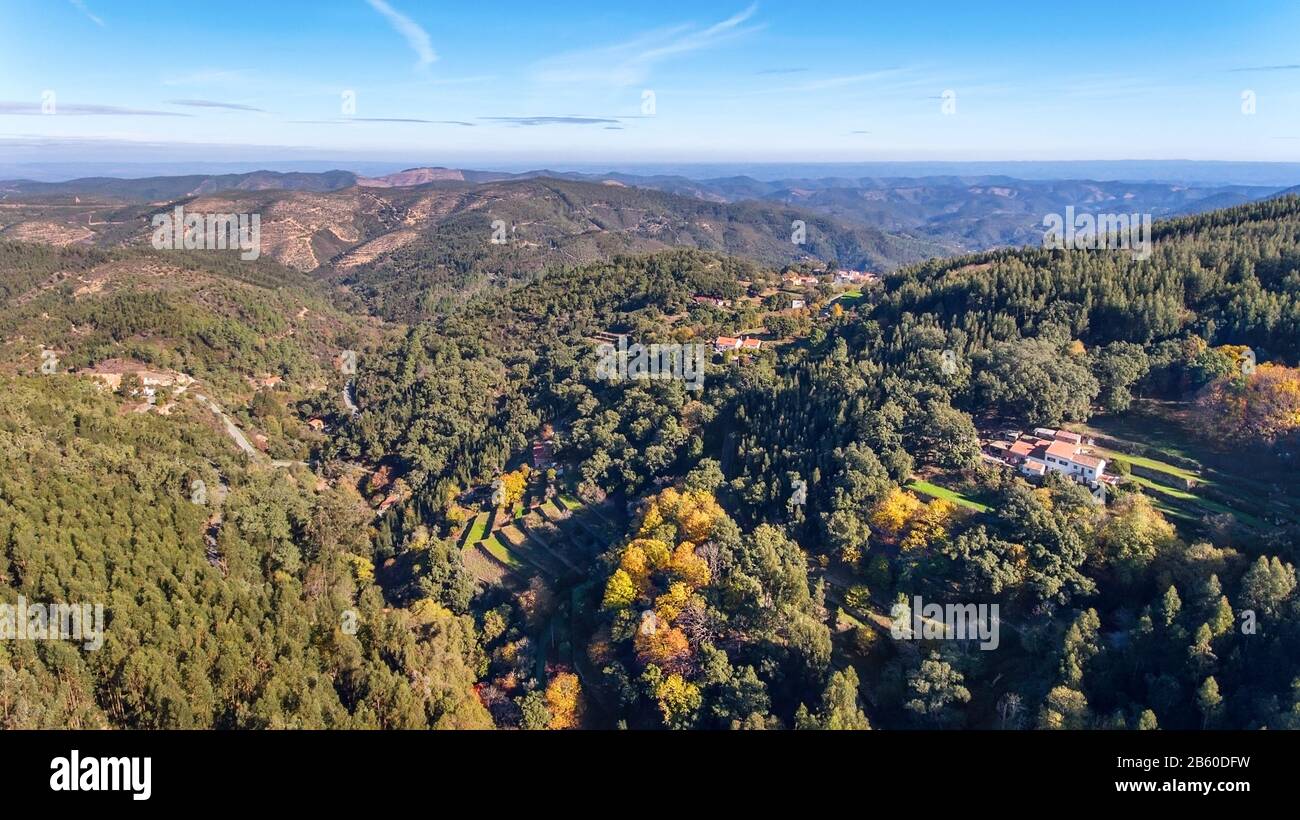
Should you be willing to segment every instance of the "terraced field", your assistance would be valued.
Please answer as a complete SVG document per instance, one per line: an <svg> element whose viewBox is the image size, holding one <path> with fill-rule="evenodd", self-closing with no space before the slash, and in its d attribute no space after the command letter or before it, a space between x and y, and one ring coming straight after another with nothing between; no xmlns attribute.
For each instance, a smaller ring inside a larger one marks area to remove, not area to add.
<svg viewBox="0 0 1300 820"><path fill-rule="evenodd" d="M509 570L489 554L478 544L471 544L463 548L461 553L463 565L479 580L485 583L495 585L503 584L510 576Z"/></svg>
<svg viewBox="0 0 1300 820"><path fill-rule="evenodd" d="M529 509L521 504L511 511L497 510L478 513L462 532L462 562L479 581L489 585L507 583L513 578L520 581L539 575L552 582L581 577L593 559L617 538L618 528L600 512L583 504L571 496L562 495Z"/></svg>
<svg viewBox="0 0 1300 820"><path fill-rule="evenodd" d="M582 574L582 568L579 563L574 561L571 555L572 549L567 540L557 531L553 533L543 533L541 527L531 526L524 523L524 531L530 540L544 550L571 571L577 574Z"/></svg>
<svg viewBox="0 0 1300 820"><path fill-rule="evenodd" d="M554 578L562 576L566 568L547 550L535 542L514 523L497 531L496 536L500 542L505 544L512 554L516 555L535 566L548 576Z"/></svg>
<svg viewBox="0 0 1300 820"><path fill-rule="evenodd" d="M507 567L513 572L523 575L529 574L527 568L499 538L495 533L478 544L488 552L487 553Z"/></svg>
<svg viewBox="0 0 1300 820"><path fill-rule="evenodd" d="M1114 439L1145 453L1140 455L1106 447L1095 447L1099 455L1137 471L1128 479L1142 488L1165 514L1188 525L1197 525L1204 516L1229 514L1245 527L1263 530L1278 523L1300 523L1300 483L1281 476L1272 465L1261 465L1244 453L1221 453L1196 440L1175 424L1156 418L1142 417L1098 420L1084 432ZM1160 451L1170 453L1170 462L1157 457Z"/></svg>
<svg viewBox="0 0 1300 820"><path fill-rule="evenodd" d="M468 528L464 543L467 544L475 544L482 540L486 533L489 519L489 513L484 512L476 516L471 522Z"/></svg>

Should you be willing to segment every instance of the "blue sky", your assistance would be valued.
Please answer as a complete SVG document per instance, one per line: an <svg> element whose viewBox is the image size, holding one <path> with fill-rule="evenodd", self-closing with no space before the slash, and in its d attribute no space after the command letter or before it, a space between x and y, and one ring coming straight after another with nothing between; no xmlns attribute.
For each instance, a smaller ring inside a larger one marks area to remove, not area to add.
<svg viewBox="0 0 1300 820"><path fill-rule="evenodd" d="M874 161L878 160L1149 159L1300 160L1300 2L1150 2L1027 3L857 2L683 2L457 3L410 0L343 0L158 4L109 0L0 0L0 146L60 155L89 146L106 156L160 143L179 144L197 157L256 157L284 151L321 156L407 157L430 162ZM44 92L54 91L54 115L40 113ZM1243 113L1243 93L1253 93L1254 114ZM355 112L343 109L343 92L354 92Z"/></svg>

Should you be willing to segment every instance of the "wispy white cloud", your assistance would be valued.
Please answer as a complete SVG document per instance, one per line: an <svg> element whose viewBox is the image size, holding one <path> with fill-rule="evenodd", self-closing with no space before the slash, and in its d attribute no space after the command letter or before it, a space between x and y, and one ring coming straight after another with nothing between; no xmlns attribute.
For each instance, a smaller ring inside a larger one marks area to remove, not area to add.
<svg viewBox="0 0 1300 820"><path fill-rule="evenodd" d="M441 86L454 86L476 84L490 82L496 79L495 75L470 75L472 76L454 77L429 77L415 82L422 85Z"/></svg>
<svg viewBox="0 0 1300 820"><path fill-rule="evenodd" d="M465 127L477 127L475 123L457 120L435 120L407 117L340 117L326 120L288 120L287 122L297 124L314 124L347 125L358 123L404 123L453 125Z"/></svg>
<svg viewBox="0 0 1300 820"><path fill-rule="evenodd" d="M424 70L438 59L432 45L428 32L412 19L394 8L384 0L367 0L370 6L386 18L392 27L407 40L408 44L417 56L417 69Z"/></svg>
<svg viewBox="0 0 1300 820"><path fill-rule="evenodd" d="M815 91L853 86L898 76L908 73L903 69L887 69L878 71L848 75L828 77L812 80L783 89L783 91Z"/></svg>
<svg viewBox="0 0 1300 820"><path fill-rule="evenodd" d="M1108 99L1143 96L1160 96L1170 92L1171 88L1145 77L1096 75L1079 78L1076 82L1066 85L1060 89L1061 93L1068 96L1101 99Z"/></svg>
<svg viewBox="0 0 1300 820"><path fill-rule="evenodd" d="M534 68L534 76L539 82L558 84L583 84L629 86L644 82L656 65L673 57L710 48L757 30L761 26L745 25L757 11L756 3L724 20L702 29L690 24L683 24L642 34L631 40L615 45L560 55L538 62Z"/></svg>
<svg viewBox="0 0 1300 820"><path fill-rule="evenodd" d="M520 117L494 116L480 117L479 119L516 126L531 127L553 125L577 125L616 124L621 122L615 118L580 116L567 116L528 116Z"/></svg>
<svg viewBox="0 0 1300 820"><path fill-rule="evenodd" d="M106 25L103 19L94 14L86 5L84 0L69 0L70 3L85 16L97 25L103 27Z"/></svg>
<svg viewBox="0 0 1300 820"><path fill-rule="evenodd" d="M68 105L60 104L51 112L47 112L38 104L27 102L0 101L0 115L61 116L73 115L78 116L139 116L162 117L188 117L192 115L184 113L132 108L108 105L92 104L74 104Z"/></svg>
<svg viewBox="0 0 1300 820"><path fill-rule="evenodd" d="M944 88L946 80L943 76L909 67L894 67L866 72L816 77L792 83L774 83L755 87L746 93L750 96L777 95L807 95L811 97L830 94L839 99L851 99L866 96L877 99L886 97L903 95L917 90L937 87Z"/></svg>
<svg viewBox="0 0 1300 820"><path fill-rule="evenodd" d="M1291 71L1300 70L1300 64L1284 64L1280 65L1272 65L1237 68L1228 70L1235 73L1246 72L1262 72Z"/></svg>
<svg viewBox="0 0 1300 820"><path fill-rule="evenodd" d="M225 109L229 110L266 113L264 109L244 104L200 99L172 99L165 101L171 105L204 108Z"/></svg>
<svg viewBox="0 0 1300 820"><path fill-rule="evenodd" d="M251 69L203 69L183 74L176 74L164 77L161 82L167 86L200 86L229 85L245 83L252 77Z"/></svg>

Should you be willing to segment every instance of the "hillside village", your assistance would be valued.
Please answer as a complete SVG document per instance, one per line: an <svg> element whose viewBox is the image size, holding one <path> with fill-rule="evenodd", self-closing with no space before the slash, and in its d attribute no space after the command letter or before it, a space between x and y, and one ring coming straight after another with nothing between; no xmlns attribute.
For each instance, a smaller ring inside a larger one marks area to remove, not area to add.
<svg viewBox="0 0 1300 820"><path fill-rule="evenodd" d="M186 374L170 370L153 368L145 363L118 358L110 358L78 371L78 375L88 376L111 391L125 391L126 397L143 399L141 403L135 406L135 412L156 412L163 415L168 414L175 405L174 399L184 394L194 383L194 379ZM159 403L160 392L164 401Z"/></svg>
<svg viewBox="0 0 1300 820"><path fill-rule="evenodd" d="M708 336L714 354L743 362L768 346L785 344L807 330L808 323L814 319L825 321L862 298L863 288L879 285L881 277L875 273L829 268L815 273L805 273L788 269L780 273L765 272L754 280L741 279L734 282L740 292L732 297L703 292L693 293L687 312L666 317L663 328L676 330L688 325L693 328L686 338L694 338L694 328L717 328L729 331ZM630 344L638 341L619 329L608 329L591 335L591 343L617 345L621 338Z"/></svg>

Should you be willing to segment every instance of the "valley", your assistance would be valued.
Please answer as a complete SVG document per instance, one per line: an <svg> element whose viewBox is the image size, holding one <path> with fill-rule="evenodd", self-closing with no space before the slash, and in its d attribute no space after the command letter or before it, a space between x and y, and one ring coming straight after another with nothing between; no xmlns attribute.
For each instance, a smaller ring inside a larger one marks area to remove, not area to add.
<svg viewBox="0 0 1300 820"><path fill-rule="evenodd" d="M1191 726L1202 720L1182 655L1187 630L1217 648L1216 682L1232 693L1246 680L1230 621L1240 609L1265 614L1277 674L1252 679L1286 698L1289 636L1274 625L1293 594L1295 514L1284 476L1300 430L1297 265L1300 201L1287 197L1158 222L1149 261L1123 252L1001 248L952 257L974 234L936 236L929 216L876 229L880 215L822 216L800 196L740 201L541 176L482 180L464 174L411 172L391 179L262 175L56 186L7 206L0 252L0 370L12 401L0 416L10 477L0 492L6 540L0 576L26 590L46 576L73 583L50 562L85 564L91 591L122 603L153 577L102 575L123 558L121 539L149 538L148 561L170 565L185 605L153 610L175 624L164 634L117 633L103 656L76 665L77 696L22 695L49 720L89 726L638 728L1009 727ZM912 595L998 601L1009 628L995 657L891 636L894 601ZM999 430L1049 426L1088 435L1087 457L1107 465L1105 494L1049 471L1034 476L980 455ZM148 215L180 205L191 213L259 213L264 254L150 248ZM619 339L705 347L702 391L672 379L596 378L596 344ZM23 478L39 470L59 477L46 491L88 499L61 527L102 540L107 551L79 552L44 529ZM1286 726L1291 713L1234 697L1225 724ZM181 619L232 623L195 634L206 653L171 661ZM1077 674L1035 671L1047 652L1105 658ZM972 210L975 232L998 237L1003 216ZM925 704L928 674L953 682L943 700ZM25 653L24 681L54 674L37 654ZM1017 201L1046 186L1011 184L988 195ZM120 680L123 700L100 700L103 680ZM0 725L32 725L31 712L9 711ZM867 185L827 188L874 202ZM789 242L789 223L803 219L807 243ZM845 706L824 693L847 689L863 695ZM176 687L212 680L196 700ZM1230 260L1248 248L1249 271Z"/></svg>

